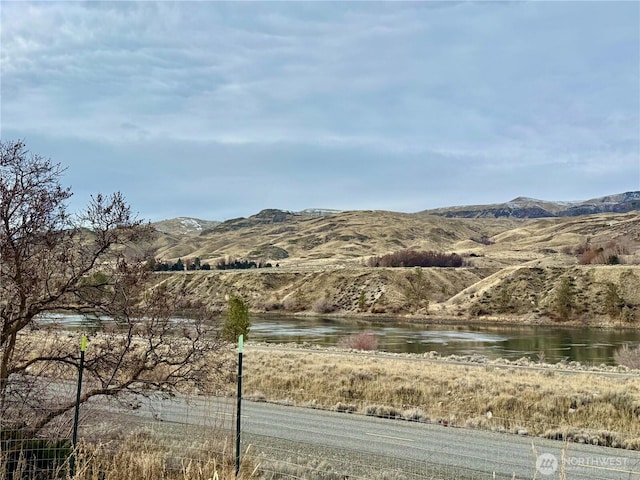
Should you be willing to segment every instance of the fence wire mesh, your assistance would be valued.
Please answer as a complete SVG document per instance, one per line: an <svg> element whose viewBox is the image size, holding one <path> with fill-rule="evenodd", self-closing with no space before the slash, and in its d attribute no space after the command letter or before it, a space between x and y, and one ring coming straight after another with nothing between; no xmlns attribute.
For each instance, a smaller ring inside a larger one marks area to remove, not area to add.
<svg viewBox="0 0 640 480"><path fill-rule="evenodd" d="M265 392L271 398L282 398L278 403L269 403L257 393L243 400L241 478L278 479L460 479L611 480L640 480L640 452L546 440L521 434L493 432L479 429L459 428L453 423L406 413L419 407L408 405L385 409L364 405L327 411L296 398L296 392ZM71 411L35 438L24 435L6 418L0 419L0 480L72 479L76 480L155 479L207 480L217 478L233 478L236 398L180 395L169 398L153 395L147 397L133 396L120 399L94 398L82 405L79 431L80 443L74 453L71 443ZM54 403L30 406L32 412L46 413ZM25 406L16 403L15 411L18 416Z"/></svg>

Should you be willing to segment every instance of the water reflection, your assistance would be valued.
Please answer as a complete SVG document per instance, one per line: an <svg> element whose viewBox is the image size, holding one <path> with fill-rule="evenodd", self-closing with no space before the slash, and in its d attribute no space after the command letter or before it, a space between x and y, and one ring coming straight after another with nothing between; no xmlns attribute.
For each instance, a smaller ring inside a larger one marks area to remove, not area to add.
<svg viewBox="0 0 640 480"><path fill-rule="evenodd" d="M305 342L328 346L337 344L340 338L355 332L369 330L377 333L380 350L401 353L423 353L429 351L436 351L444 355L454 354L467 355L479 354L492 358L518 359L524 356L534 359L543 359L548 362L577 361L587 364L614 364L613 355L616 349L626 343L634 345L640 343L640 332L635 330L584 328L563 328L544 326L516 326L414 325L392 321L366 323L336 319L300 317L266 318L254 317L251 332L251 339L272 343Z"/></svg>
<svg viewBox="0 0 640 480"><path fill-rule="evenodd" d="M640 344L640 330L582 328L564 328L544 326L479 326L457 325L425 325L409 324L391 319L375 322L337 318L252 316L251 340L273 343L309 343L327 346L336 345L341 338L355 332L372 331L377 335L379 350L400 353L420 353L436 351L444 355L469 355L478 354L493 358L517 359L523 357L528 357L536 360L543 359L548 362L577 361L587 364L614 364L613 355L616 349L626 343L633 345ZM78 315L50 315L39 321L59 323L67 328L97 329L109 319L85 319ZM175 318L176 325L190 320Z"/></svg>

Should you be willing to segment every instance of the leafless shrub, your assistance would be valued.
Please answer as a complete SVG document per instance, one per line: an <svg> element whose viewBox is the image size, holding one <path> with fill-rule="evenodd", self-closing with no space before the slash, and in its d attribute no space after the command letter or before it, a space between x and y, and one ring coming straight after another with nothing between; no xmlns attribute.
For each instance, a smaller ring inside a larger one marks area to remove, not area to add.
<svg viewBox="0 0 640 480"><path fill-rule="evenodd" d="M338 342L338 346L342 348L346 348L358 350L375 351L378 347L378 342L374 332L368 331L364 332L354 333L348 336L341 338Z"/></svg>
<svg viewBox="0 0 640 480"><path fill-rule="evenodd" d="M297 479L302 478L312 480L341 480L345 478L344 474L340 473L335 466L328 460L314 458L300 454L295 457L289 458L285 461L269 459L264 459L260 466L260 470L270 475L262 477L275 479L286 478L292 478Z"/></svg>
<svg viewBox="0 0 640 480"><path fill-rule="evenodd" d="M280 310L284 308L283 304L278 300L273 298L271 298L260 302L257 306L258 308L268 312L269 311L275 311Z"/></svg>
<svg viewBox="0 0 640 480"><path fill-rule="evenodd" d="M640 369L640 344L634 348L629 347L629 345L625 345L614 353L614 358L616 362L620 365L626 366L633 369Z"/></svg>
<svg viewBox="0 0 640 480"><path fill-rule="evenodd" d="M424 309L428 312L429 304L429 299L432 289L431 281L424 275L422 268L415 268L414 272L409 272L401 284L401 289L408 304L415 310Z"/></svg>
<svg viewBox="0 0 640 480"><path fill-rule="evenodd" d="M257 391L253 393L248 395L244 395L243 398L255 402L266 402L267 400L265 394L260 391Z"/></svg>
<svg viewBox="0 0 640 480"><path fill-rule="evenodd" d="M593 245L586 243L578 247L575 252L579 263L583 265L594 264L616 265L622 263L622 255L629 255L629 246L627 242L610 241L602 245Z"/></svg>
<svg viewBox="0 0 640 480"><path fill-rule="evenodd" d="M475 242L486 246L495 244L495 242L491 240L489 236L485 234L484 234L480 237L472 237L469 239Z"/></svg>
<svg viewBox="0 0 640 480"><path fill-rule="evenodd" d="M282 302L282 306L286 311L290 311L294 312L301 311L306 309L306 303L303 298L301 293L298 289L296 292L286 297Z"/></svg>
<svg viewBox="0 0 640 480"><path fill-rule="evenodd" d="M635 322L636 318L634 309L633 308L626 305L621 309L620 314L620 320L625 323L631 323Z"/></svg>
<svg viewBox="0 0 640 480"><path fill-rule="evenodd" d="M328 298L324 297L315 301L311 307L313 312L323 314L330 313L334 311L335 307Z"/></svg>
<svg viewBox="0 0 640 480"><path fill-rule="evenodd" d="M402 416L405 420L417 422L429 422L429 417L425 412L418 408L411 408L413 409L405 410L402 414Z"/></svg>
<svg viewBox="0 0 640 480"><path fill-rule="evenodd" d="M625 439L615 432L604 430L593 430L572 428L568 430L564 429L551 429L544 432L542 437L557 440L561 440L565 442L572 442L618 448L631 448L633 442Z"/></svg>

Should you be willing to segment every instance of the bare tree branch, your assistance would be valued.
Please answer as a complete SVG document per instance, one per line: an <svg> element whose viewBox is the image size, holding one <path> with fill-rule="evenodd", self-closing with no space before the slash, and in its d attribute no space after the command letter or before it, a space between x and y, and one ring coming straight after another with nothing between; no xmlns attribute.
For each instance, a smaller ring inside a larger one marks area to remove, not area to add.
<svg viewBox="0 0 640 480"><path fill-rule="evenodd" d="M85 378L90 388L82 397L82 402L96 396L116 396L126 392L144 394L155 391L170 395L182 388L207 389L207 384L224 365L222 357L214 355L224 347L212 330L205 327L206 313L199 301L184 295L180 288L171 289L164 285L153 286L153 274L145 265L144 246L154 235L153 229L134 216L121 193L93 196L86 210L79 216L69 215L66 203L73 193L59 183L65 168L47 159L30 153L21 141L0 143L0 415L3 425L13 420L33 435L74 406L73 400L51 399L55 394L49 386L76 378L78 362L76 339L68 338L69 334L52 326L43 329L42 315L63 311L90 316L93 320L86 360ZM180 312L196 306L200 316L186 321L175 321Z"/></svg>

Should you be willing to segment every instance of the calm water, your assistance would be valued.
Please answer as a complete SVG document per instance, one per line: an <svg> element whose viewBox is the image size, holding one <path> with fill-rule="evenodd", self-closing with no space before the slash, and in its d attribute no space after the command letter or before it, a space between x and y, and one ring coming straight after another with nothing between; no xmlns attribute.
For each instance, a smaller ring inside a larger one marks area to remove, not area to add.
<svg viewBox="0 0 640 480"><path fill-rule="evenodd" d="M355 332L372 331L377 335L379 350L401 353L420 353L436 351L442 354L480 354L492 358L518 359L524 356L537 360L542 354L547 362L557 362L561 360L576 361L588 364L614 364L613 353L625 343L633 345L640 344L640 331L619 329L567 328L532 326L509 327L446 325L415 325L391 321L368 323L339 319L296 317L292 318L252 317L251 340L277 343L304 342L329 346L337 344L340 338Z"/></svg>
<svg viewBox="0 0 640 480"><path fill-rule="evenodd" d="M352 319L301 317L251 316L250 340L271 343L308 343L329 346L336 345L341 338L355 332L372 331L377 335L379 350L400 353L422 353L434 350L444 355L453 354L461 355L478 354L493 358L517 359L524 356L537 360L542 354L547 362L576 361L587 364L614 364L613 353L624 344L640 345L640 331L622 329L564 328L541 326L517 326L418 325L389 319L377 322L365 322ZM95 328L95 322L88 322L76 315L56 315L55 319L71 328ZM185 320L176 319L176 324Z"/></svg>

